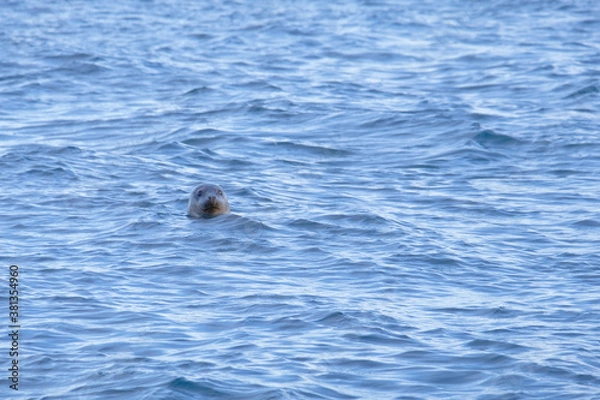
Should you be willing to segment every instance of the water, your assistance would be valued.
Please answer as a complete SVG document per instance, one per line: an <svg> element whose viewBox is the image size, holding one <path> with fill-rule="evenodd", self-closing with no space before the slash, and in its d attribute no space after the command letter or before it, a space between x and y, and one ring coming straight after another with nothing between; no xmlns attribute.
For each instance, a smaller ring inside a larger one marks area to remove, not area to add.
<svg viewBox="0 0 600 400"><path fill-rule="evenodd" d="M31 1L4 1L0 7L0 243L3 287L8 288L10 264L19 265L19 392L9 389L8 295L2 289L2 398L53 399L437 399L600 399L600 216L598 205L600 178L600 4L594 1L289 1L70 1L52 3ZM221 184L230 199L232 215L197 221L186 216L187 196L201 182Z"/></svg>

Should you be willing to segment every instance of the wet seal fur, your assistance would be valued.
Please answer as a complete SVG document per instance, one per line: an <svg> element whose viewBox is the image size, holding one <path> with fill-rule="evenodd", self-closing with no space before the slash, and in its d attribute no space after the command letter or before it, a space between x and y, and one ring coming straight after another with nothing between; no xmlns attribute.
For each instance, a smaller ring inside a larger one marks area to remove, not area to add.
<svg viewBox="0 0 600 400"><path fill-rule="evenodd" d="M218 185L208 184L201 184L192 191L188 204L188 215L192 217L210 217L223 214L229 214L230 209L227 197L224 191Z"/></svg>

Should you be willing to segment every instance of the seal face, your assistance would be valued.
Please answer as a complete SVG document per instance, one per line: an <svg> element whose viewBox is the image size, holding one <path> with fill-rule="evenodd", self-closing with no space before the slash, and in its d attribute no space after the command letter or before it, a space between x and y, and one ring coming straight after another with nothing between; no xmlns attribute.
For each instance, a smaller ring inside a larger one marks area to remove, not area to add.
<svg viewBox="0 0 600 400"><path fill-rule="evenodd" d="M203 184L196 187L191 194L188 204L188 215L194 217L205 217L230 213L230 209L227 197L223 190L218 185L208 184Z"/></svg>

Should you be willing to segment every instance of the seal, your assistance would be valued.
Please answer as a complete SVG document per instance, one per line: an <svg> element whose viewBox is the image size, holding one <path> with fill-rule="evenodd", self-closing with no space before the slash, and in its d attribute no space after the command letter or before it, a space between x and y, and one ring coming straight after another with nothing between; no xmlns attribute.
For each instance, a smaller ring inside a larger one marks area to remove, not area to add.
<svg viewBox="0 0 600 400"><path fill-rule="evenodd" d="M194 189L190 196L188 204L188 215L192 217L209 217L229 213L230 209L227 197L223 190L218 185L208 184L201 184Z"/></svg>

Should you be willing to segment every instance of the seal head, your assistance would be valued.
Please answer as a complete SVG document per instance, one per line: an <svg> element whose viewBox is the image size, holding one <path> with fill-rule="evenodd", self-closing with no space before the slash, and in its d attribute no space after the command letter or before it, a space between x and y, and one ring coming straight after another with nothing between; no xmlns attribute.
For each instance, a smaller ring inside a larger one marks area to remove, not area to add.
<svg viewBox="0 0 600 400"><path fill-rule="evenodd" d="M203 184L196 187L191 194L188 204L188 215L192 217L209 217L229 213L230 209L227 197L225 193L218 185L208 184Z"/></svg>

